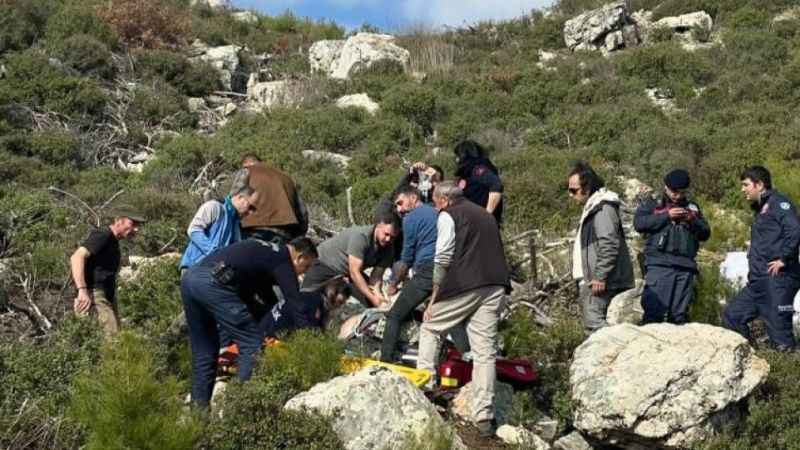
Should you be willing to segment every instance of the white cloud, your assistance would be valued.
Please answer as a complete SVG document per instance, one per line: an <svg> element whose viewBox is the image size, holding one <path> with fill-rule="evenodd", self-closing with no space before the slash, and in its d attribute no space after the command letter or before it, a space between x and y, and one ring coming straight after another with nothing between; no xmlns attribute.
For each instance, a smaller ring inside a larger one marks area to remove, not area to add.
<svg viewBox="0 0 800 450"><path fill-rule="evenodd" d="M529 13L532 9L549 6L554 2L550 0L405 0L401 0L402 13L408 22L422 22L434 25L444 25L457 26L485 20L500 20L513 18Z"/></svg>

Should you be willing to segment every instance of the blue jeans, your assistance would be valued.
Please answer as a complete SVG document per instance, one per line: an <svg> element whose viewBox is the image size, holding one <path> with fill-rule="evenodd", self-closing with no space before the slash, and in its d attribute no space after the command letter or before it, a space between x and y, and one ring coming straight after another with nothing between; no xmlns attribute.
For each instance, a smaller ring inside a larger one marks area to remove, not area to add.
<svg viewBox="0 0 800 450"><path fill-rule="evenodd" d="M207 267L193 266L181 280L181 293L189 331L190 344L192 355L192 401L199 406L207 407L210 401L216 374L219 345L218 327L238 344L240 353L238 360L239 367L238 378L243 381L249 379L262 344L263 337L258 329L257 322L233 288L218 283L211 275Z"/></svg>

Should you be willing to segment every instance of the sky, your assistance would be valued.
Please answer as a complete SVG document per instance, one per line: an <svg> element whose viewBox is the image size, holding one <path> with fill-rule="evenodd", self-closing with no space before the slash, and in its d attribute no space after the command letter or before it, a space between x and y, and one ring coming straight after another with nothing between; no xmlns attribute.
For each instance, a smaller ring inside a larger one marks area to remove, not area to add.
<svg viewBox="0 0 800 450"><path fill-rule="evenodd" d="M366 22L378 27L384 31L391 32L422 25L436 27L444 25L451 26L461 26L483 20L499 20L517 17L527 13L532 9L539 9L551 5L554 0L233 0L234 6L241 9L252 9L268 15L277 15L289 10L297 16L332 20L348 29L358 28Z"/></svg>

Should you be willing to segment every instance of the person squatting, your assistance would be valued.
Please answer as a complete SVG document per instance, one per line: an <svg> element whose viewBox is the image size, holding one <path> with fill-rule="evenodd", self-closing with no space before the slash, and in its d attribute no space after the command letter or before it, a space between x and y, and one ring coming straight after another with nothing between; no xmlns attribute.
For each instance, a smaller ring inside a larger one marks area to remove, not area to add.
<svg viewBox="0 0 800 450"><path fill-rule="evenodd" d="M202 203L187 229L188 243L180 262L182 298L192 355L191 400L200 408L209 407L220 348L232 342L240 348L238 378L248 380L265 338L282 336L300 328L322 328L327 318L351 296L367 306L385 309L387 320L380 360L397 363L400 325L424 308L416 368L432 373L429 389L435 389L439 338L449 334L460 351L472 353L475 391L473 419L482 436L494 434L494 393L498 327L505 297L510 291L510 272L501 236L504 198L500 172L477 141L462 141L453 150L456 167L452 180L437 166L415 161L394 190L378 202L372 224L351 226L317 245L307 237L308 213L292 177L251 155L244 156L227 197ZM764 321L771 346L784 352L797 349L792 327L793 299L800 286L800 223L793 201L773 189L771 175L765 167L753 166L741 173L741 191L753 208L748 283L728 304L723 313L723 326L750 339L749 323L760 316ZM688 171L676 168L665 175L660 195L644 199L636 211L632 227L646 238L643 253L644 288L641 300L645 324L660 322L684 324L693 298L699 248L712 234L698 204L688 195L691 182ZM607 312L613 296L634 287L634 269L620 213L622 202L588 163L579 161L567 175L568 196L582 206L572 253L572 275L577 284L584 326L588 334L608 325ZM76 313L96 315L109 337L120 331L114 292L120 263L119 239L133 238L146 219L131 209L120 210L106 229L93 231L70 258L72 277L78 291L74 306Z"/></svg>

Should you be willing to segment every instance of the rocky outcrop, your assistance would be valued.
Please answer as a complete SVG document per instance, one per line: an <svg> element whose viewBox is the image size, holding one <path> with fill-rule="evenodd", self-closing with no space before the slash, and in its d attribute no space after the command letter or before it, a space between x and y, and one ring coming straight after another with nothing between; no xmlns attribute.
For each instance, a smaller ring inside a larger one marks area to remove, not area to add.
<svg viewBox="0 0 800 450"><path fill-rule="evenodd" d="M229 9L233 6L231 0L191 0L190 4L193 6L204 6L217 9Z"/></svg>
<svg viewBox="0 0 800 450"><path fill-rule="evenodd" d="M592 450L593 448L579 432L573 432L556 441L553 447L556 450Z"/></svg>
<svg viewBox="0 0 800 450"><path fill-rule="evenodd" d="M532 432L521 427L506 425L501 425L496 431L496 436L502 441L507 444L517 446L521 448L535 450L550 450L551 446L544 440Z"/></svg>
<svg viewBox="0 0 800 450"><path fill-rule="evenodd" d="M641 305L641 300L644 284L642 280L636 280L636 287L616 295L611 301L607 313L607 320L610 326L625 323L638 325L641 321L643 316L643 309Z"/></svg>
<svg viewBox="0 0 800 450"><path fill-rule="evenodd" d="M606 53L638 45L640 41L638 28L635 22L631 18L625 1L616 1L597 9L586 12L566 22L563 31L564 40L568 48L573 51L580 50L599 50Z"/></svg>
<svg viewBox="0 0 800 450"><path fill-rule="evenodd" d="M735 404L749 395L768 376L769 364L757 356L744 338L733 332L721 328L703 324L674 325L656 324L641 327L625 324L598 330L576 349L570 371L570 381L575 409L575 427L597 439L627 448L637 445L653 448L684 448L715 433L721 426L730 424L737 418Z"/></svg>
<svg viewBox="0 0 800 450"><path fill-rule="evenodd" d="M379 110L381 106L364 93L359 94L347 95L339 98L336 102L336 106L340 108L346 108L350 107L361 108L367 111L371 115L375 115Z"/></svg>
<svg viewBox="0 0 800 450"><path fill-rule="evenodd" d="M694 29L709 33L712 31L713 23L711 16L704 11L700 11L678 16L669 17L665 17L655 22L654 26L659 27L672 29L675 33L683 33L690 32Z"/></svg>
<svg viewBox="0 0 800 450"><path fill-rule="evenodd" d="M259 19L258 15L251 11L241 11L237 12L231 13L231 17L240 22L250 24L254 24L258 23Z"/></svg>
<svg viewBox="0 0 800 450"><path fill-rule="evenodd" d="M407 70L411 53L395 44L395 36L382 34L366 33L358 33L345 41L337 40L328 40L315 42L309 50L309 61L312 71L324 72L329 78L340 79L348 79L357 72L368 68L378 62L386 61L395 62Z"/></svg>
<svg viewBox="0 0 800 450"><path fill-rule="evenodd" d="M642 39L645 43L650 43L653 32L657 31L662 32L667 29L672 35L672 39L677 40L685 50L690 51L710 47L718 42L712 42L713 18L703 10L678 16L666 17L654 22L652 20L653 12L645 11L640 11L632 15L633 20L637 23Z"/></svg>
<svg viewBox="0 0 800 450"><path fill-rule="evenodd" d="M495 411L495 420L498 425L506 424L508 416L512 408L514 389L508 384L496 381L495 386L495 397L494 401ZM472 401L475 397L474 388L474 384L471 381L461 388L451 404L451 411L457 417L466 421L473 421L472 406Z"/></svg>
<svg viewBox="0 0 800 450"><path fill-rule="evenodd" d="M424 440L432 439L430 433L437 432L452 434L454 442L453 448L465 448L461 441L443 420L432 403L428 401L422 392L406 379L386 369L367 368L350 375L341 376L315 386L310 390L294 397L285 405L285 409L296 410L306 408L331 417L334 429L348 450L376 449L406 449L409 437Z"/></svg>
<svg viewBox="0 0 800 450"><path fill-rule="evenodd" d="M666 113L669 113L677 111L673 93L670 89L652 88L645 90L645 93L652 103L657 107Z"/></svg>
<svg viewBox="0 0 800 450"><path fill-rule="evenodd" d="M268 110L277 107L286 107L297 106L303 102L305 90L301 82L290 80L283 80L279 81L263 82L252 84L247 90L248 102L251 108L259 110L264 109Z"/></svg>
<svg viewBox="0 0 800 450"><path fill-rule="evenodd" d="M118 277L120 281L127 282L135 281L139 276L142 269L158 264L174 264L176 268L182 254L176 252L172 252L161 255L152 257L134 256L129 256L128 260L129 264L120 268Z"/></svg>
<svg viewBox="0 0 800 450"><path fill-rule="evenodd" d="M214 47L210 47L199 41L195 41L191 47L192 56L189 61L203 61L208 63L214 67L219 71L221 84L224 90L233 91L240 91L244 89L244 84L246 77L243 78L239 73L240 65L239 53L243 47L235 45L229 45Z"/></svg>

